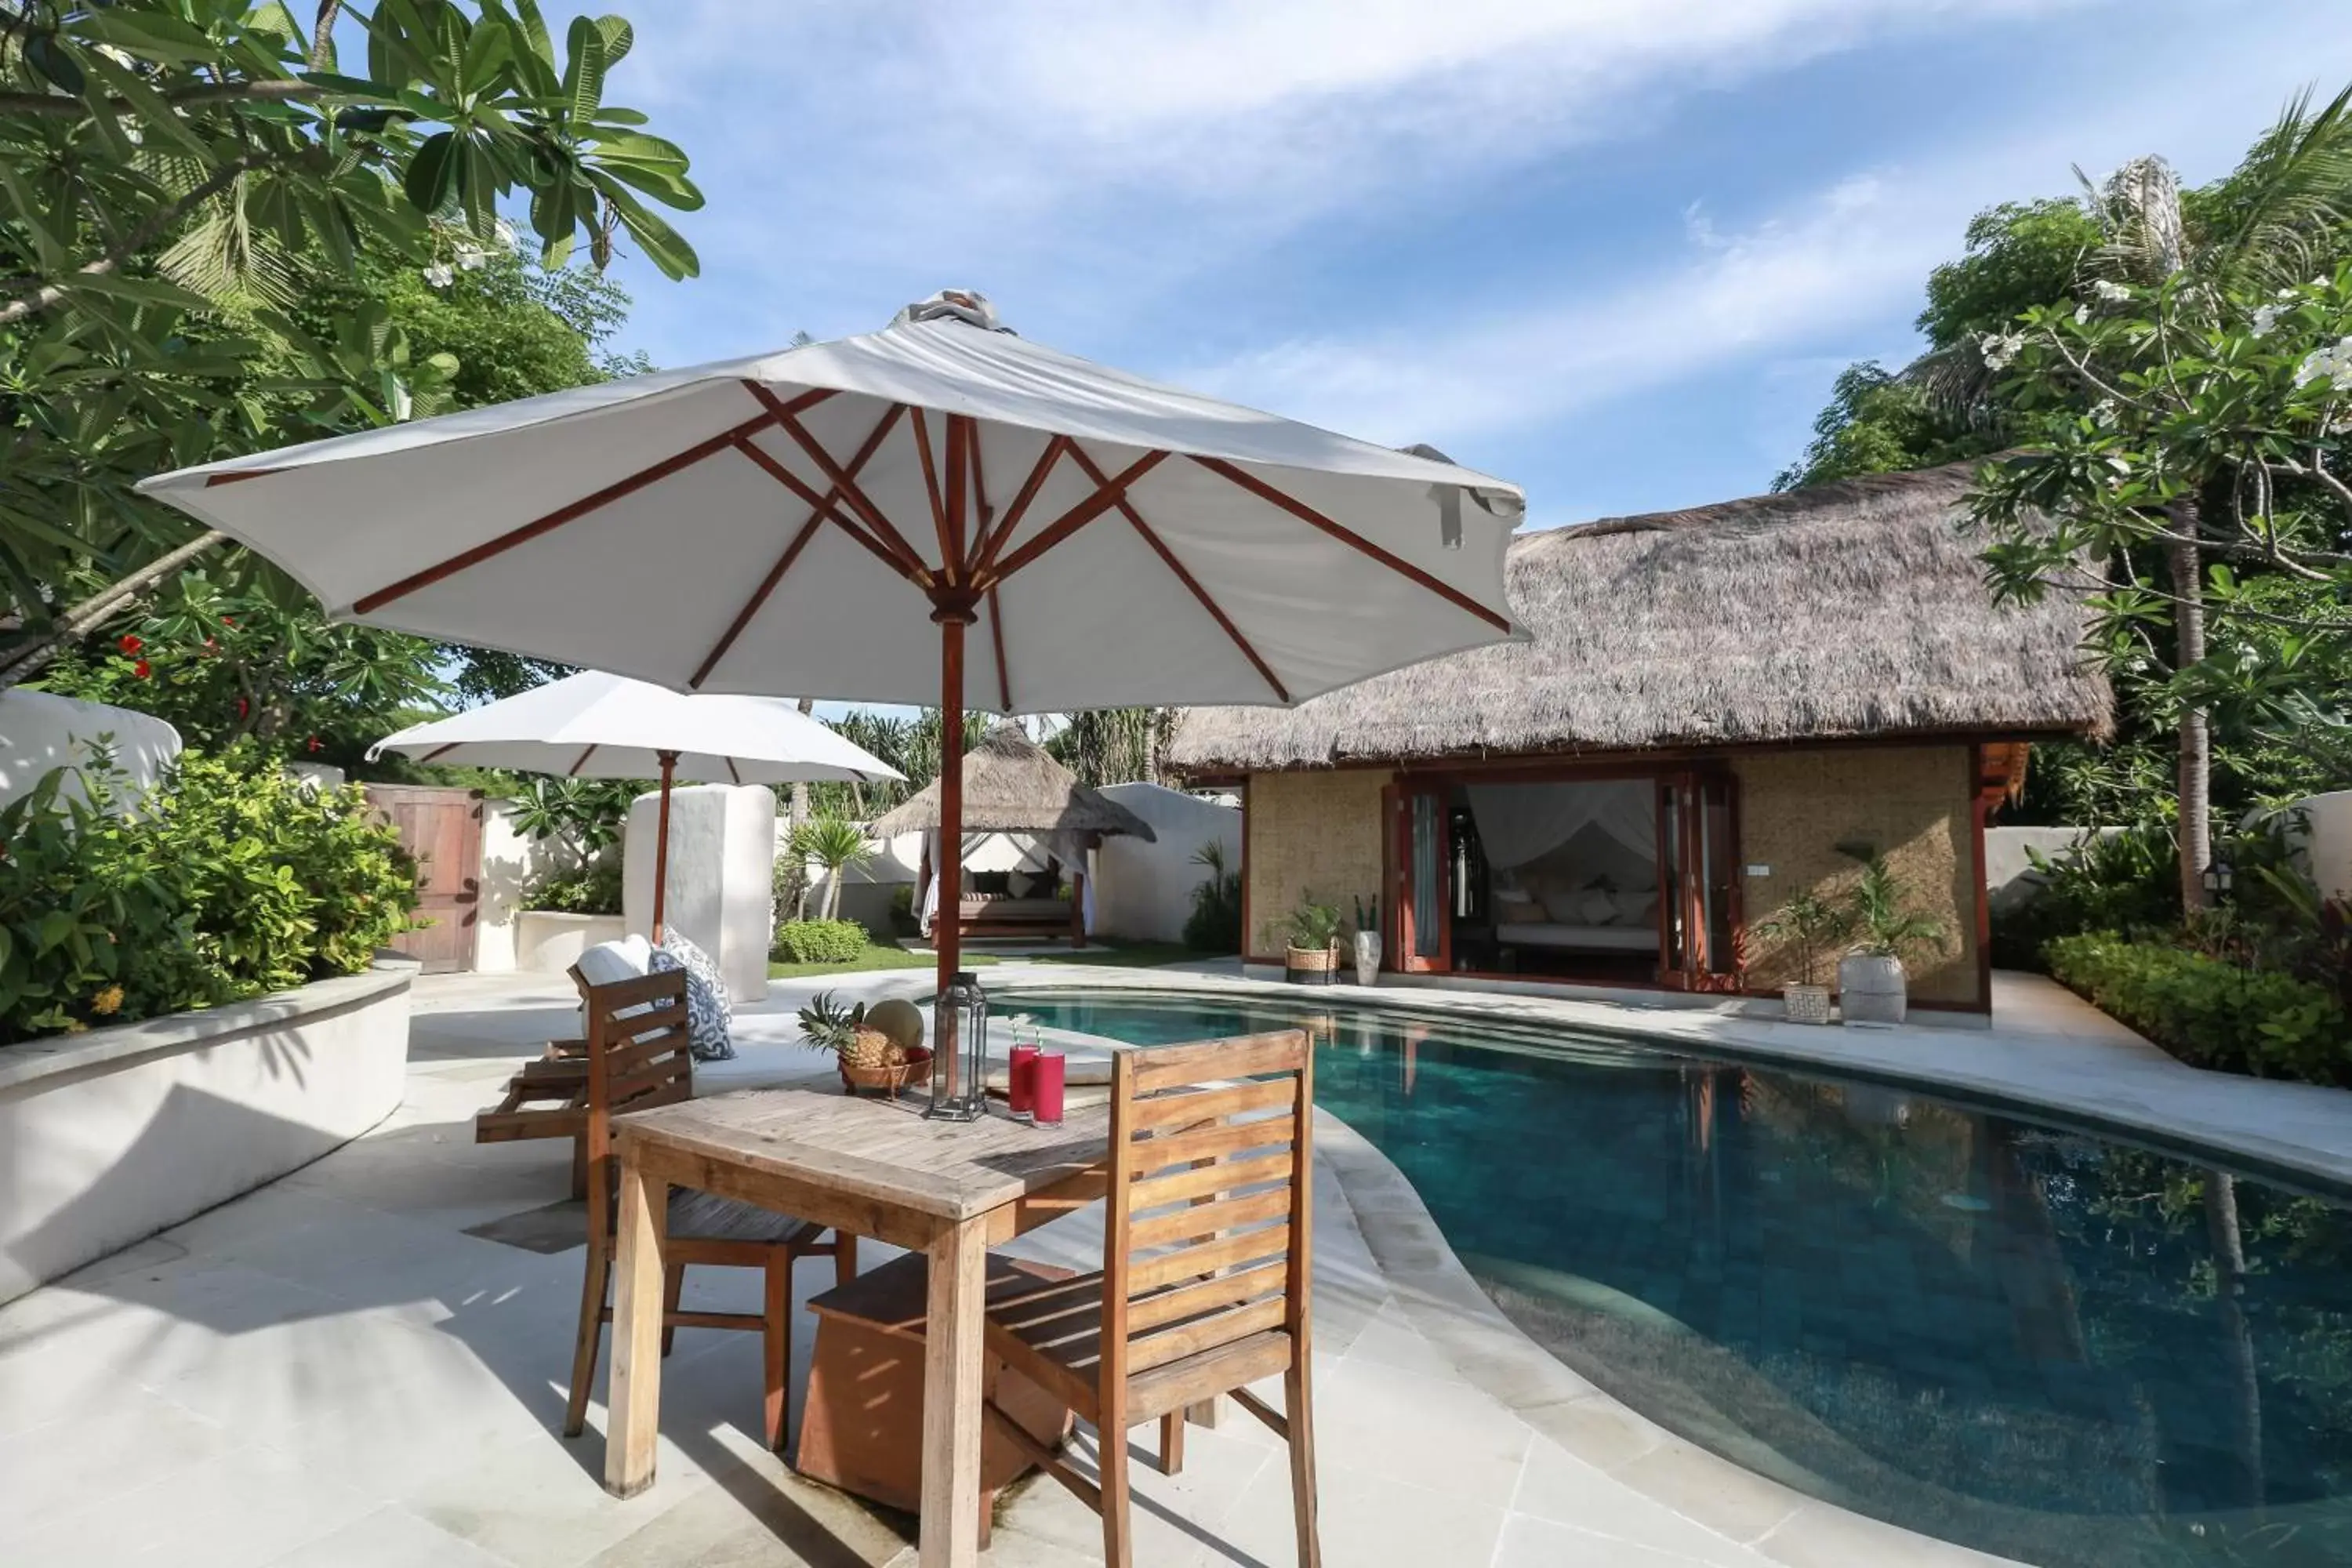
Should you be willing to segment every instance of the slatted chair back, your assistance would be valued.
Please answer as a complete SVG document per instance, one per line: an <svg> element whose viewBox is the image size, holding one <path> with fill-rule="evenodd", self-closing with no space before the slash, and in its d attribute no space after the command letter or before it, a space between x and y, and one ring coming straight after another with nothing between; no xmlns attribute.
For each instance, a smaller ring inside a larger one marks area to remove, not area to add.
<svg viewBox="0 0 2352 1568"><path fill-rule="evenodd" d="M1114 1413L1161 1402L1130 1397L1137 1377L1158 1372L1161 1384L1181 1378L1185 1366L1280 1330L1302 1348L1309 1304L1312 1052L1307 1034L1293 1030L1121 1053L1115 1058L1100 1370L1103 1409ZM1123 1430L1115 1413L1104 1429Z"/></svg>
<svg viewBox="0 0 2352 1568"><path fill-rule="evenodd" d="M587 1099L584 1133L588 1218L593 1237L610 1235L617 1194L617 1163L612 1150L611 1120L615 1113L649 1109L692 1097L687 973L683 969L662 971L602 984L591 984L575 968L572 973L583 999L587 1070Z"/></svg>

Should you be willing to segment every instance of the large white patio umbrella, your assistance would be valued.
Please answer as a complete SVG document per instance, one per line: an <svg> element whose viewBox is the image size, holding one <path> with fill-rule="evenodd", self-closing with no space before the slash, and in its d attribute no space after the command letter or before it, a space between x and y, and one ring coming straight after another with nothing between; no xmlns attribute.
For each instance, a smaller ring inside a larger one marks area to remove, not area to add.
<svg viewBox="0 0 2352 1568"><path fill-rule="evenodd" d="M424 761L596 778L660 779L652 936L663 938L672 784L674 780L744 784L902 779L900 773L781 699L728 695L683 695L666 688L600 671L588 671L388 736L369 748L370 760L392 750Z"/></svg>
<svg viewBox="0 0 2352 1568"><path fill-rule="evenodd" d="M885 331L770 354L616 381L182 470L142 487L279 562L338 616L620 672L687 690L802 695L942 708L946 842L961 824L961 716L965 707L1018 713L1145 704L1292 704L1388 669L1517 635L1505 595L1503 552L1523 503L1516 488L1426 453L1396 451L1107 369L1004 332L979 296L953 292L908 309ZM942 990L961 958L952 929L938 946ZM960 868L943 857L941 907L956 907Z"/></svg>

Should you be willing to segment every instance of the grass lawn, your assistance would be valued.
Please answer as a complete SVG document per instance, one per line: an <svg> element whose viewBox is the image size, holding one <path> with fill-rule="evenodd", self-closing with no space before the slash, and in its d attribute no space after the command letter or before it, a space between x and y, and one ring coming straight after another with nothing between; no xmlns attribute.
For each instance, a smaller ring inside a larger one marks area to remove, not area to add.
<svg viewBox="0 0 2352 1568"><path fill-rule="evenodd" d="M1152 966L1198 956L1177 943L1139 943L1126 945L1094 945L1079 950L1063 949L1010 958L1010 962L1073 965ZM930 969L936 963L932 954L870 942L861 954L848 962L837 963L771 963L771 978L785 979L893 969ZM963 963L968 969L992 966L1002 961L993 954L966 953Z"/></svg>

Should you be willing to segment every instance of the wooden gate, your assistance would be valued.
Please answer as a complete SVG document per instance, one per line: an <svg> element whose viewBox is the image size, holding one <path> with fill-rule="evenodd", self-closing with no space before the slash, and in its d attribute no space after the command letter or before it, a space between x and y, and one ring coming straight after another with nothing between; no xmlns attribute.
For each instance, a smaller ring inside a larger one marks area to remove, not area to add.
<svg viewBox="0 0 2352 1568"><path fill-rule="evenodd" d="M370 804L395 826L403 846L419 861L420 918L432 923L405 933L390 945L421 961L427 973L474 968L478 910L483 803L478 793L465 789L370 784L364 789Z"/></svg>

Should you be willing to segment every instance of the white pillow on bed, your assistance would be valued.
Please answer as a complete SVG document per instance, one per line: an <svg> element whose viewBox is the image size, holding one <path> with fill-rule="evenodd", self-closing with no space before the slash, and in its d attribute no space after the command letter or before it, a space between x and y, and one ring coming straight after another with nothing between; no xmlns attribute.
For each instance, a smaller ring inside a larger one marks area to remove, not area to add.
<svg viewBox="0 0 2352 1568"><path fill-rule="evenodd" d="M1613 922L1619 912L1618 896L1605 889L1590 889L1576 896L1577 923L1596 927L1604 926Z"/></svg>
<svg viewBox="0 0 2352 1568"><path fill-rule="evenodd" d="M1584 894L1580 890L1544 889L1540 894L1540 901L1550 921L1559 924L1581 924L1581 910Z"/></svg>

